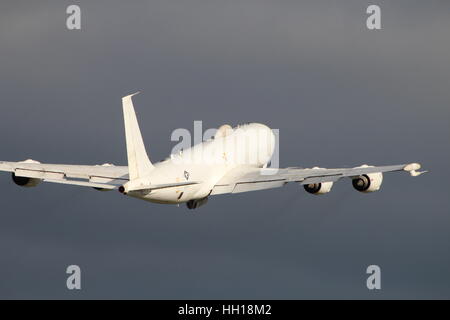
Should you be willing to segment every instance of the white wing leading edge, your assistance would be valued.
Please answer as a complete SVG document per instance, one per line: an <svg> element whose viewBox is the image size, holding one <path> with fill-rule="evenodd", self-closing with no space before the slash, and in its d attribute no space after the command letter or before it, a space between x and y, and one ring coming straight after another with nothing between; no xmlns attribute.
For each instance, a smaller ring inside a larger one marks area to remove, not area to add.
<svg viewBox="0 0 450 320"><path fill-rule="evenodd" d="M421 166L417 163L387 166L364 166L353 168L342 168L334 169L314 168L310 169L296 168L274 169L270 168L264 169L250 169L236 168L224 176L215 186L211 194L214 195L228 193L236 193L260 190L280 187L290 182L296 182L305 185L331 182L333 183L344 177L355 178L366 175L388 172L403 171L409 172L411 176L418 176L426 171L418 171Z"/></svg>

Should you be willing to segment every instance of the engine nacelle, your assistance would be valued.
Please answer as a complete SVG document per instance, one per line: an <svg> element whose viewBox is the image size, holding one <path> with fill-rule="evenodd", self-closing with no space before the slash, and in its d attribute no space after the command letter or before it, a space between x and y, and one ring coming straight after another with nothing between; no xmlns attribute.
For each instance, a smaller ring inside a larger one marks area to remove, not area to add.
<svg viewBox="0 0 450 320"><path fill-rule="evenodd" d="M379 173L375 173L365 174L353 179L352 180L352 184L354 188L355 189L360 192L366 193L378 191L380 188L382 184L383 179L383 175L380 171Z"/></svg>
<svg viewBox="0 0 450 320"><path fill-rule="evenodd" d="M304 185L304 188L308 193L316 195L320 195L325 194L331 191L332 185L333 187L333 182L326 182L322 183L308 184Z"/></svg>
<svg viewBox="0 0 450 320"><path fill-rule="evenodd" d="M188 201L186 204L188 208L188 209L193 210L191 209L196 209L204 205L208 202L208 197L205 197L205 198L193 200Z"/></svg>
<svg viewBox="0 0 450 320"><path fill-rule="evenodd" d="M43 181L40 179L24 177L20 177L15 175L15 173L12 173L12 179L15 184L21 187L25 187L27 188L31 187L35 187Z"/></svg>

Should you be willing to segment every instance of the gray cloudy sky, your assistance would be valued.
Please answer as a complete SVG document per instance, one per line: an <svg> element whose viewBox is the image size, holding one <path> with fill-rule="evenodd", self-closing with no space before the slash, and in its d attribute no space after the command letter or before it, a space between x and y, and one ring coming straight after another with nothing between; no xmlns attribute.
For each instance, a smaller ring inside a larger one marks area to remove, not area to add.
<svg viewBox="0 0 450 320"><path fill-rule="evenodd" d="M193 213L182 207L151 204L111 193L101 193L88 189L46 184L30 190L16 188L7 174L0 174L0 298L290 298L450 298L450 199L449 195L450 79L450 2L444 1L296 1L242 0L60 1L1 1L0 6L0 160L16 161L31 158L44 162L78 164L127 163L120 97L140 89L135 101L146 145L153 161L166 157L174 145L169 136L174 128L193 128L193 120L203 120L205 128L255 121L280 129L281 166L355 166L365 163L381 165L420 161L430 173L414 179L405 174L387 174L381 192L365 195L353 191L349 180L337 182L331 193L322 197L309 196L296 184L273 190L212 198L206 206ZM80 265L83 273L81 293L67 291L65 268L71 264ZM82 31L68 31L65 25L67 5L78 3L82 11ZM382 9L382 31L369 31L365 26L367 5L377 3ZM382 267L382 291L367 291L365 268L373 263Z"/></svg>

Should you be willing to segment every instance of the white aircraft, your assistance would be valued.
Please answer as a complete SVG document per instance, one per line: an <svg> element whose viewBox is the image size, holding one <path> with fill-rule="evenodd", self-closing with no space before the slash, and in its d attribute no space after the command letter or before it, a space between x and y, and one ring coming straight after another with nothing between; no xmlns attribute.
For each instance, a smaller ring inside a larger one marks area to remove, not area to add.
<svg viewBox="0 0 450 320"><path fill-rule="evenodd" d="M272 130L263 124L254 123L242 125L234 128L226 124L219 129L214 138L174 155L163 161L152 164L147 154L141 134L132 102L133 94L122 98L128 161L128 166L116 166L109 164L91 166L42 164L33 160L18 162L0 162L0 171L12 172L13 182L22 187L35 187L41 182L46 182L91 187L101 191L116 190L125 195L152 202L166 204L175 204L186 203L189 209L195 209L206 203L209 196L230 193L238 193L280 187L290 182L296 182L302 185L308 193L319 195L330 192L334 182L344 177L351 178L353 187L358 191L364 193L378 191L382 183L384 172L401 171L409 172L411 176L418 176L426 171L419 172L420 164L416 163L377 167L365 165L353 168L326 169L317 167L308 169L294 167L282 169L267 168L274 152L275 140Z"/></svg>

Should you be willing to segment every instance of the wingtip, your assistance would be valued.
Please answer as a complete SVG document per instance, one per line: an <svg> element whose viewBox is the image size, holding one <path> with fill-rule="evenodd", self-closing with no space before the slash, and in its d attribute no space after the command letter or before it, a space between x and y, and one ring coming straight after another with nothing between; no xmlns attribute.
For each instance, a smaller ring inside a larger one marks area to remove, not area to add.
<svg viewBox="0 0 450 320"><path fill-rule="evenodd" d="M411 163L407 165L402 169L405 171L409 172L411 176L415 177L420 175L424 173L426 173L429 171L418 171L421 167L422 166L418 163Z"/></svg>
<svg viewBox="0 0 450 320"><path fill-rule="evenodd" d="M412 170L411 172L410 170L410 175L414 177L419 176L423 174L428 172L428 170L422 171L418 171Z"/></svg>

